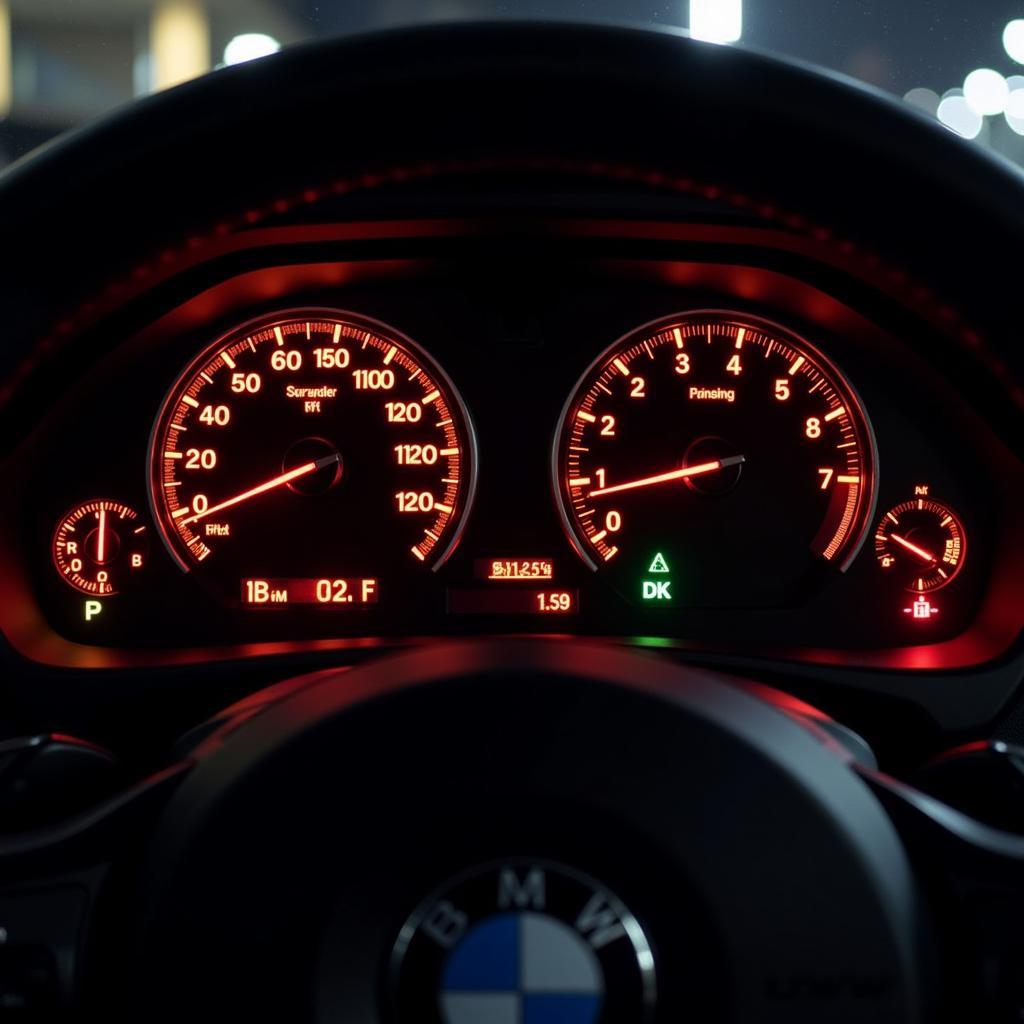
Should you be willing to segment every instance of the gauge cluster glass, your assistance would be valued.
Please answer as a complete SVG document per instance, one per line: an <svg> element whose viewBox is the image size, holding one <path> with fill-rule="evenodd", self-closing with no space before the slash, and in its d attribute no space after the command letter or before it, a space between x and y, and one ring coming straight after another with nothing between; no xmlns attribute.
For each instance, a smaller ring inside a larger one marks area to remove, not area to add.
<svg viewBox="0 0 1024 1024"><path fill-rule="evenodd" d="M544 632L624 638L718 651L827 651L826 657L910 657L914 648L963 637L979 607L992 566L991 480L1012 491L1015 468L970 456L998 451L971 434L971 409L949 390L941 417L925 414L916 389L944 387L887 331L814 289L797 311L791 291L772 292L779 276L748 268L734 281L715 267L691 264L685 286L657 262L630 281L619 263L550 257L525 241L488 260L412 265L308 263L232 276L146 321L150 325L112 347L23 445L9 475L23 494L26 521L6 531L22 539L26 586L66 654L159 659L165 652L296 650L388 644L416 637ZM31 650L41 629L26 619L19 643ZM739 286L758 289L762 302L739 298Z"/></svg>
<svg viewBox="0 0 1024 1024"><path fill-rule="evenodd" d="M727 312L695 312L650 323L615 343L586 371L564 408L553 459L554 484L568 533L585 563L608 577L628 600L689 606L777 605L803 598L824 569L844 570L858 550L875 503L875 444L870 424L852 385L819 351L776 324Z"/></svg>
<svg viewBox="0 0 1024 1024"><path fill-rule="evenodd" d="M249 606L311 604L343 609L375 604L405 573L440 567L456 546L473 496L476 460L473 431L463 402L444 372L408 338L376 321L328 309L298 310L249 323L216 340L191 362L169 391L152 432L149 481L153 515L168 550L181 569L196 575L230 602Z"/></svg>
<svg viewBox="0 0 1024 1024"><path fill-rule="evenodd" d="M147 527L136 511L114 500L99 499L86 502L70 510L58 523L52 542L53 563L60 577L73 589L97 597L113 596L130 586L140 577L148 559L149 535Z"/></svg>

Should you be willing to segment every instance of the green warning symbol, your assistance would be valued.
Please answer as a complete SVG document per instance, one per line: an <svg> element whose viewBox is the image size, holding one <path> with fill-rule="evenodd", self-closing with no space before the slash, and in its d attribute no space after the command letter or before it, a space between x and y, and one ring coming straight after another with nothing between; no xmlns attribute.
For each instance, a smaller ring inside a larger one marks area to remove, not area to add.
<svg viewBox="0 0 1024 1024"><path fill-rule="evenodd" d="M662 553L658 552L654 557L648 571L653 574L666 574L670 572L667 562Z"/></svg>

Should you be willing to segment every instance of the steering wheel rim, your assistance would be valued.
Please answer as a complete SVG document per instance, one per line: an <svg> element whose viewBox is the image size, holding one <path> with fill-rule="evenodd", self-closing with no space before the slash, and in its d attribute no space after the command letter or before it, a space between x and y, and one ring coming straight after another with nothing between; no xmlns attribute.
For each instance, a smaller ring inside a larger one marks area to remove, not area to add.
<svg viewBox="0 0 1024 1024"><path fill-rule="evenodd" d="M639 173L687 181L716 196L735 195L747 210L801 224L824 244L887 246L893 266L915 269L938 290L928 301L941 304L956 337L963 354L993 382L994 416L1002 404L1024 409L1023 358L1007 332L1015 288L1013 266L1001 255L1024 234L1020 171L870 88L763 54L691 41L673 33L601 25L514 24L433 26L302 46L252 64L235 66L153 97L51 144L0 175L0 219L17 260L8 287L22 298L7 323L14 368L0 391L0 416L33 416L18 395L35 372L59 373L62 331L101 307L97 297L112 285L121 298L159 266L225 232L274 216L279 203L321 203L340 180L355 196L397 177L457 160L546 159L586 166L599 175L626 163ZM968 262L958 252L965 240L976 240ZM325 130L343 109L343 130ZM285 144L295 137L316 140L316 146ZM239 174L258 157L259 175Z"/></svg>
<svg viewBox="0 0 1024 1024"><path fill-rule="evenodd" d="M200 1002L211 1021L229 1011L266 1020L287 1012L295 1019L330 1020L442 1021L433 1008L439 981L420 960L407 969L393 955L402 922L428 894L464 873L491 864L547 864L597 879L642 922L655 954L658 997L649 1019L631 995L627 966L602 965L606 1020L671 1020L688 1011L707 1021L821 1019L821 990L829 990L829 1020L899 1020L920 1020L928 986L920 894L893 825L837 746L755 695L714 675L601 645L515 640L429 648L297 682L293 695L201 742L193 769L164 810L141 875L144 928L131 941L139 993L164 993L150 1020L175 1020ZM276 979L270 987L245 988L252 976ZM639 856L647 884L630 876Z"/></svg>

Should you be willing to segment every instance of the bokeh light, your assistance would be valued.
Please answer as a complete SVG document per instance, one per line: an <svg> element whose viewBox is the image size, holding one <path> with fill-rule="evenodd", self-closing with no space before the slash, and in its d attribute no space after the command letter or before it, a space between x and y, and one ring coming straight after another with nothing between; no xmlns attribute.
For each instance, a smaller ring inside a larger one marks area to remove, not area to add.
<svg viewBox="0 0 1024 1024"><path fill-rule="evenodd" d="M970 72L964 80L963 90L964 98L973 111L980 115L997 115L1003 113L1009 93L1009 88L1006 80L999 72L989 68L979 68Z"/></svg>
<svg viewBox="0 0 1024 1024"><path fill-rule="evenodd" d="M970 106L963 95L951 95L942 99L937 110L937 116L940 122L960 136L966 139L974 139L980 134L984 121L983 117Z"/></svg>

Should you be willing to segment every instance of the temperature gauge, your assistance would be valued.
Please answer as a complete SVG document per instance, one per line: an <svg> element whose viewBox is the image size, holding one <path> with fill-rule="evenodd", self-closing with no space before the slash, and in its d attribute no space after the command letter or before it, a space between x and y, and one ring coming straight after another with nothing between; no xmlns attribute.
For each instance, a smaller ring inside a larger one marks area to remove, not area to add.
<svg viewBox="0 0 1024 1024"><path fill-rule="evenodd" d="M52 550L55 567L63 579L73 588L83 593L101 597L117 594L146 563L149 549L149 533L136 511L121 503L100 499L76 506L59 522L53 538Z"/></svg>
<svg viewBox="0 0 1024 1024"><path fill-rule="evenodd" d="M875 542L876 557L883 572L897 579L906 590L920 594L938 590L950 583L963 566L966 552L966 537L961 521L951 508L930 498L920 497L901 503L885 514L876 529Z"/></svg>

